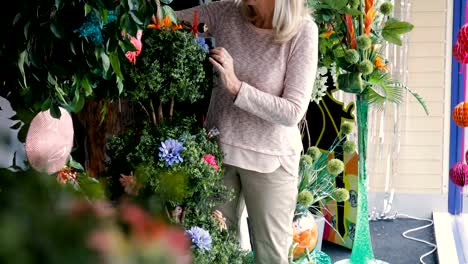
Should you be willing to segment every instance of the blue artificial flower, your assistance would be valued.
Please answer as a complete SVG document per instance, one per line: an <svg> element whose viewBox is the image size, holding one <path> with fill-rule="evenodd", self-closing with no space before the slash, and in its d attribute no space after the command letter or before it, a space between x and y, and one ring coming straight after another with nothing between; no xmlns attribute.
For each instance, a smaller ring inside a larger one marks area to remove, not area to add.
<svg viewBox="0 0 468 264"><path fill-rule="evenodd" d="M205 38L201 37L197 37L196 40L197 43L201 46L204 51L204 52L209 53L209 48L205 41Z"/></svg>
<svg viewBox="0 0 468 264"><path fill-rule="evenodd" d="M159 157L164 159L166 167L167 166L173 166L174 163L181 163L183 160L181 156L180 157L180 153L183 149L183 144L175 139L170 138L161 143L161 145L159 148Z"/></svg>
<svg viewBox="0 0 468 264"><path fill-rule="evenodd" d="M212 239L208 231L205 230L199 227L195 226L186 231L186 233L190 238L192 242L193 246L191 247L197 247L203 250L209 250L211 249Z"/></svg>
<svg viewBox="0 0 468 264"><path fill-rule="evenodd" d="M94 13L91 13L86 19L83 23L78 29L74 30L75 33L79 33L79 36L82 37L88 38L97 45L102 45L104 41L102 33L102 28L100 24L98 19ZM117 20L117 17L114 11L113 12L112 10L108 12L107 20L103 23L103 27L104 26Z"/></svg>

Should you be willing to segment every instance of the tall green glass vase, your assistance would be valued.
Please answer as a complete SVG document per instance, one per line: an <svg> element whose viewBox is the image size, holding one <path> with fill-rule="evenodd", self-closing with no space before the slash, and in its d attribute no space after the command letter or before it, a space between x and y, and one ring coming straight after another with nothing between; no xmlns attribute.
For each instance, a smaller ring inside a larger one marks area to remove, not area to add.
<svg viewBox="0 0 468 264"><path fill-rule="evenodd" d="M368 127L367 129L368 117L369 103L363 94L356 94L356 102L358 137L358 194L357 217L356 227L351 255L350 259L348 259L336 262L342 264L346 263L357 264L386 263L386 262L375 259L373 252L370 234L368 215L367 183L367 165L366 161L367 153L367 141Z"/></svg>

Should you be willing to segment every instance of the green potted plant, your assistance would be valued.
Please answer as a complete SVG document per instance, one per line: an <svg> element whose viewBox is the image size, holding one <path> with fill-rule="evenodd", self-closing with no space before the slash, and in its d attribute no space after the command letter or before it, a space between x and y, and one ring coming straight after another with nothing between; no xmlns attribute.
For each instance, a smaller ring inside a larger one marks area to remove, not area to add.
<svg viewBox="0 0 468 264"><path fill-rule="evenodd" d="M349 192L343 188L337 188L335 184L336 179L344 170L344 162L334 157L342 153L336 153L342 150L348 153L354 152L355 148L355 143L347 139L347 135L351 133L353 129L353 125L348 122L344 122L341 127L340 133L328 150L321 150L316 146L311 147L302 155L300 163L298 187L298 196L293 225L294 232L293 241L290 254L291 261L298 263L309 258L313 258L312 254L314 250L320 250L321 243L324 225L327 223L333 228L324 217L323 213L326 209L325 204L332 199L338 202L343 202L349 199Z"/></svg>

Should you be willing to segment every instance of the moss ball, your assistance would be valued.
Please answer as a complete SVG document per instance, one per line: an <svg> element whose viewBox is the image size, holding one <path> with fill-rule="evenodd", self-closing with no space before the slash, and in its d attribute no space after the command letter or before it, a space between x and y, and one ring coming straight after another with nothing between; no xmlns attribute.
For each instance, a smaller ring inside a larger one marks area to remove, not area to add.
<svg viewBox="0 0 468 264"><path fill-rule="evenodd" d="M363 75L367 75L371 74L374 70L374 66L370 60L363 60L359 65L359 73L360 71Z"/></svg>
<svg viewBox="0 0 468 264"><path fill-rule="evenodd" d="M385 15L390 15L393 11L393 4L389 2L387 2L383 3L380 7L380 12Z"/></svg>
<svg viewBox="0 0 468 264"><path fill-rule="evenodd" d="M332 198L338 202L343 202L349 200L350 197L349 192L349 191L343 188L338 188L334 190L332 194Z"/></svg>
<svg viewBox="0 0 468 264"><path fill-rule="evenodd" d="M297 202L301 205L305 207L309 207L312 204L313 200L313 196L311 192L307 190L303 190L298 194L298 198Z"/></svg>
<svg viewBox="0 0 468 264"><path fill-rule="evenodd" d="M358 48L362 50L366 50L370 48L372 44L372 42L370 38L366 35L362 35L358 37L357 36L356 40Z"/></svg>
<svg viewBox="0 0 468 264"><path fill-rule="evenodd" d="M312 165L314 161L312 157L306 154L307 155L302 155L300 161L301 168L302 166L306 166L308 167L312 166Z"/></svg>
<svg viewBox="0 0 468 264"><path fill-rule="evenodd" d="M327 168L328 172L334 176L336 176L343 172L344 170L344 162L338 159L332 159L327 162Z"/></svg>
<svg viewBox="0 0 468 264"><path fill-rule="evenodd" d="M358 62L360 57L358 52L354 49L349 49L345 51L345 59L348 63L355 64Z"/></svg>
<svg viewBox="0 0 468 264"><path fill-rule="evenodd" d="M322 154L322 153L318 147L314 146L310 147L307 151L307 156L308 154L311 158L312 156L313 161L315 161L319 159Z"/></svg>
<svg viewBox="0 0 468 264"><path fill-rule="evenodd" d="M353 123L349 122L342 122L340 126L340 130L341 134L346 135L348 135L352 133L354 128L354 127Z"/></svg>
<svg viewBox="0 0 468 264"><path fill-rule="evenodd" d="M349 0L349 1L348 3L351 8L357 8L360 2L359 0Z"/></svg>
<svg viewBox="0 0 468 264"><path fill-rule="evenodd" d="M355 151L356 147L356 145L354 141L350 141L348 140L344 142L342 147L344 152L347 153L353 153Z"/></svg>

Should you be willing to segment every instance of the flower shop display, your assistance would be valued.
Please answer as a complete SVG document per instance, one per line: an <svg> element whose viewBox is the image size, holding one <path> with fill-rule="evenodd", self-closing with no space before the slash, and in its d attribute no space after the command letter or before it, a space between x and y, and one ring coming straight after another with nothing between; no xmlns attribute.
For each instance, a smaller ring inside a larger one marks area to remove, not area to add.
<svg viewBox="0 0 468 264"><path fill-rule="evenodd" d="M319 26L320 35L319 52L319 66L332 67L332 63L336 61L336 85L339 89L356 95L359 163L358 204L358 220L356 226L356 232L350 263L372 263L377 262L373 255L370 239L367 204L367 169L366 165L367 123L369 105L382 108L385 102L402 103L403 93L407 91L419 101L427 114L427 109L421 97L392 78L386 68L386 64L391 63L384 57L383 48L387 43L402 45L400 35L412 31L413 25L404 21L400 21L392 16L392 4L384 1L364 0L351 1L343 0L334 1L328 0L309 1L313 9L313 15Z"/></svg>

